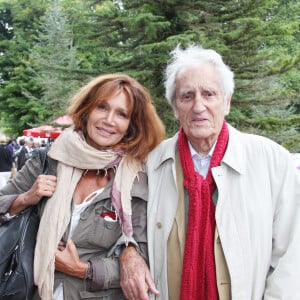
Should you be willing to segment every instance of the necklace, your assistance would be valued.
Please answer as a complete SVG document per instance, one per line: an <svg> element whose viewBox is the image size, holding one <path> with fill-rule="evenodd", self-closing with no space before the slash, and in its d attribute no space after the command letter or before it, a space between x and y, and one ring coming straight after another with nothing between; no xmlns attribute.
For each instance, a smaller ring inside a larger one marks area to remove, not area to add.
<svg viewBox="0 0 300 300"><path fill-rule="evenodd" d="M86 169L83 174L82 176L86 176L86 174L91 173L96 173L96 175L103 176L103 177L107 176L110 171L113 171L115 173L117 169L117 166L113 166L113 167L106 169Z"/></svg>

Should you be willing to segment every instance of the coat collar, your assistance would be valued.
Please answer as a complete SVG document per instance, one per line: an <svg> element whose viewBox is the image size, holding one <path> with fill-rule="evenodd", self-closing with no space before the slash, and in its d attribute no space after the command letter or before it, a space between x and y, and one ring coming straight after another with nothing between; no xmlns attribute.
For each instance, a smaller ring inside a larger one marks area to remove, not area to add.
<svg viewBox="0 0 300 300"><path fill-rule="evenodd" d="M222 160L222 163L224 163L237 172L241 174L245 173L246 171L246 157L244 147L242 147L241 141L243 138L244 134L240 132L228 124L229 134L229 139L227 148L224 156Z"/></svg>
<svg viewBox="0 0 300 300"><path fill-rule="evenodd" d="M227 148L224 156L221 163L224 163L237 172L243 174L246 170L246 158L243 147L241 145L241 139L243 138L243 134L228 124L229 132L229 139ZM164 162L170 159L175 160L175 155L177 147L178 134L177 132L174 136L164 141L154 150L157 154L154 169L158 169Z"/></svg>
<svg viewBox="0 0 300 300"><path fill-rule="evenodd" d="M175 155L177 147L178 133L177 133L172 137L163 141L154 151L157 151L156 157L154 169L159 169L162 164L166 161L171 159L171 160L175 161Z"/></svg>

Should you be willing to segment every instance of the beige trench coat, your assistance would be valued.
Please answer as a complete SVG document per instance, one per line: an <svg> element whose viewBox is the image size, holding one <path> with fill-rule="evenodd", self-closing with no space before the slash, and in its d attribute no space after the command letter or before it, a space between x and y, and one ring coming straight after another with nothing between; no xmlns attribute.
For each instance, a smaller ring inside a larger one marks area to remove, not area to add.
<svg viewBox="0 0 300 300"><path fill-rule="evenodd" d="M216 222L230 275L232 300L287 299L300 299L299 279L300 275L300 214L299 210L300 194L300 180L299 172L295 168L290 153L277 144L266 138L242 133L229 126L229 143L220 167L216 167L212 170L217 186L219 195L216 210ZM156 299L168 300L167 278L167 242L173 223L176 212L178 199L178 193L176 185L175 152L177 145L177 136L165 141L148 156L147 167L149 192L147 229L149 258L152 275L160 294Z"/></svg>

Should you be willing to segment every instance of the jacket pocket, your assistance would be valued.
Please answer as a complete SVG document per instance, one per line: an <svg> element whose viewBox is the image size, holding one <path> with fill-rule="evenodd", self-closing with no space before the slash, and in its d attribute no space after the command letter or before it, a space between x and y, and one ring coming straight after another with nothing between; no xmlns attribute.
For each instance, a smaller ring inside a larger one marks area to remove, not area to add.
<svg viewBox="0 0 300 300"><path fill-rule="evenodd" d="M125 300L125 297L124 297L122 292L121 289L108 289L110 290L105 290L97 292L95 292L81 291L80 294L81 299L91 299L112 300Z"/></svg>
<svg viewBox="0 0 300 300"><path fill-rule="evenodd" d="M104 205L98 205L92 212L85 215L84 212L81 216L80 225L78 232L80 229L80 235L82 235L82 239L86 241L89 245L96 247L100 246L107 249L111 248L114 244L121 234L121 227L118 220L114 218L114 213L110 206Z"/></svg>

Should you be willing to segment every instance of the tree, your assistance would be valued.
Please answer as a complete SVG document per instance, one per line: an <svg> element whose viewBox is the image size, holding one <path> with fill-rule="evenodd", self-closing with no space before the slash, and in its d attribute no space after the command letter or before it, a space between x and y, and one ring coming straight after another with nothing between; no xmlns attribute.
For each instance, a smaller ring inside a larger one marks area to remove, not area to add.
<svg viewBox="0 0 300 300"><path fill-rule="evenodd" d="M94 31L90 38L93 42L105 51L110 50L105 64L100 64L104 70L121 70L133 75L150 89L155 101L156 106L166 125L169 134L173 134L177 127L169 107L164 104L162 84L162 71L166 63L169 51L180 42L183 47L190 42L200 43L205 47L214 48L223 55L225 62L235 71L236 91L233 97L233 104L231 113L228 120L239 128L245 131L267 135L293 150L298 146L290 141L291 137L296 134L299 126L299 119L294 110L295 100L291 93L291 82L289 88L286 81L291 78L287 74L299 64L299 3L295 1L256 0L248 1L179 1L175 0L161 1L143 1L126 0L118 2L106 1L93 1L94 9L99 4L99 9L94 10L94 18L92 24ZM105 2L106 9L102 8ZM105 32L105 38L101 35ZM105 47L104 43L110 46Z"/></svg>
<svg viewBox="0 0 300 300"><path fill-rule="evenodd" d="M292 86L288 87L283 80L291 70L299 64L300 53L298 27L299 4L294 1L286 1L284 6L278 1L256 1L251 7L247 7L243 18L234 19L226 24L225 34L223 39L228 48L228 54L225 53L226 58L235 71L237 87L233 103L234 107L229 120L245 131L266 135L292 150L297 151L297 143L291 143L291 139L298 135L299 122L295 113L292 92ZM258 12L251 11L256 7L260 8ZM293 5L293 13L289 13Z"/></svg>
<svg viewBox="0 0 300 300"><path fill-rule="evenodd" d="M11 27L12 21L11 11L8 9L1 9L0 12L0 57L2 63L3 61L3 67L4 67L4 63L3 58L6 52L6 40L12 39L13 35L13 28ZM2 86L5 80L6 78L7 80L8 75L5 71L5 68L3 68L2 67L0 74L0 86Z"/></svg>
<svg viewBox="0 0 300 300"><path fill-rule="evenodd" d="M33 94L39 92L33 82L24 62L28 57L31 46L34 39L35 33L39 18L44 14L44 4L36 0L29 2L25 0L18 1L12 0L9 3L1 1L0 6L2 24L5 24L4 28L9 29L8 34L4 34L0 42L1 51L0 62L1 76L2 78L0 96L0 110L1 126L5 128L6 133L16 136L21 134L23 129L27 127L29 123L36 123L36 112L38 108L34 102L28 100L24 95L25 90L29 91ZM9 15L9 18L2 18Z"/></svg>
<svg viewBox="0 0 300 300"><path fill-rule="evenodd" d="M24 0L19 1L13 0L10 9L14 39L6 37L0 46L5 48L5 58L12 58L11 62L0 57L0 67L5 66L1 71L6 77L0 96L0 109L4 111L5 120L17 120L23 118L19 124L24 125L24 121L33 123L49 116L43 113L47 107L63 109L50 103L74 88L91 76L112 72L124 72L136 78L150 90L157 109L167 127L168 135L172 134L179 128L170 108L164 98L163 73L170 51L179 43L184 47L191 42L200 43L205 47L216 49L235 72L236 90L233 96L231 112L227 120L241 130L266 135L282 144L292 151L299 151L299 114L300 110L299 89L299 61L300 57L299 26L300 2L295 0L229 0L225 1L159 0L155 1L143 0L60 0L64 17L62 21L68 33L61 37L60 57L56 64L49 61L51 55L50 31L55 31L55 26L41 22L44 11L52 4L51 0L32 0L29 7ZM65 92L61 86L58 97L54 96L50 87L57 86L54 79L48 88L45 77L61 78L70 85ZM29 97L32 104L27 107L23 101ZM9 14L4 13L0 18L10 20ZM32 69L26 69L28 62ZM75 62L68 66L67 61ZM76 45L76 56L73 49ZM34 17L30 14L35 11Z"/></svg>
<svg viewBox="0 0 300 300"><path fill-rule="evenodd" d="M78 70L78 61L76 58L76 48L73 43L73 34L72 27L68 21L66 14L62 11L61 1L54 0L46 11L39 28L38 35L30 53L29 59L27 63L28 68L32 75L32 79L40 88L41 92L39 98L29 92L25 96L31 100L41 104L42 108L39 114L41 120L43 121L65 113L67 107L73 91L77 88L78 82L73 75Z"/></svg>

